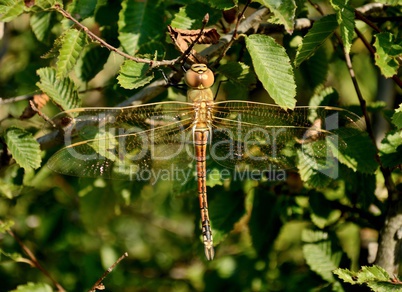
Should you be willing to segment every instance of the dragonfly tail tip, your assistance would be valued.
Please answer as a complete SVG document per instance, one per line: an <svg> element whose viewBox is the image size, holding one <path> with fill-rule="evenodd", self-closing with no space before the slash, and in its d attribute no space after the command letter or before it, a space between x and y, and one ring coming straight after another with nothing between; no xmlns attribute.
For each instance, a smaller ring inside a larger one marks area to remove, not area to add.
<svg viewBox="0 0 402 292"><path fill-rule="evenodd" d="M205 254L208 261L209 259L209 261L213 260L215 252L213 246L205 246Z"/></svg>

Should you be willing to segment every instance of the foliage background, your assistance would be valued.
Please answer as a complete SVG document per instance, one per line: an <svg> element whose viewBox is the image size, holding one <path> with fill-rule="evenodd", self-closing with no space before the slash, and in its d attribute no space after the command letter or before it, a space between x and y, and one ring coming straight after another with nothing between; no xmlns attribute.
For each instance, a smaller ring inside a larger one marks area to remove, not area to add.
<svg viewBox="0 0 402 292"><path fill-rule="evenodd" d="M68 291L88 290L96 281L125 251L129 254L103 281L108 291L327 291L367 290L367 286L350 286L331 272L338 267L355 271L367 263L368 243L375 243L382 228L391 199L375 157L375 150L367 136L350 144L353 153L340 164L340 176L336 181L296 170L288 173L286 181L254 181L234 182L208 179L209 204L217 250L216 259L208 263L204 258L199 228L198 201L195 196L195 181L182 187L170 182L155 185L62 176L52 172L44 164L60 146L54 141L42 141L44 120L37 115L29 119L19 119L28 102L1 103L0 232L0 290L39 291L57 289L55 282ZM362 114L355 88L345 64L344 48L352 57L354 71L373 123L375 137L383 165L392 175L395 193L400 189L400 170L401 120L400 115L401 90L397 87L401 48L400 28L401 4L397 1L381 1L376 4L387 4L371 15L371 20L386 34L381 36L366 22L355 19L354 9L374 1L317 1L325 15L338 13L316 27L322 34L311 38L311 47L300 47L311 27L293 29L293 19L317 20L322 17L309 1L287 1L277 8L269 0L251 4L245 14L249 18L263 3L273 12L259 23L258 34L271 35L285 50L281 53L290 59L293 69L289 78L297 87L296 99L298 105L327 102ZM53 98L42 110L50 117L59 112L58 103L65 109L86 106L116 106L133 99L152 78L163 81L158 70L125 78L123 73L142 69L126 62L122 68L124 58L93 42L57 10L52 2L1 0L0 8L3 31L0 52L0 96L4 99L44 92ZM102 39L129 54L150 59L169 60L180 56L167 36L167 25L187 29L199 29L205 13L211 15L208 26L216 27L222 36L231 25L222 20L222 10L231 8L233 3L222 1L99 1L85 0L62 3L65 9ZM291 89L270 99L263 88L265 81L259 74L252 45L241 36L225 55L216 69L218 82L224 77L229 80L220 90L221 98L255 100L280 104L291 109L294 101ZM181 90L170 87L151 101L176 100L185 96ZM354 31L354 24L376 51L374 57ZM37 262L27 257L17 239L36 256ZM28 264L39 262L55 281L51 281L44 272ZM233 73L234 64L241 61L244 71ZM389 278L376 276L371 281L391 283ZM268 42L264 47L268 52L276 47ZM290 105L283 97L290 94ZM275 65L268 74L275 75ZM340 38L333 36L336 28ZM197 46L199 52L205 46Z"/></svg>

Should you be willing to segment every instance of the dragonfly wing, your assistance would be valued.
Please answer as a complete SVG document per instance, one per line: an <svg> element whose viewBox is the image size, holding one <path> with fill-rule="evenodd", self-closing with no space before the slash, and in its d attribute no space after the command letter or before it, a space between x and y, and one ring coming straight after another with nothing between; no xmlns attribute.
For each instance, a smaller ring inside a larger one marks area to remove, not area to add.
<svg viewBox="0 0 402 292"><path fill-rule="evenodd" d="M273 166L285 169L295 167L294 154L295 147L300 148L306 155L313 156L318 159L325 159L332 155L332 147L342 148L347 146L343 138L361 133L363 129L360 117L348 111L339 108L329 107L298 107L291 111L286 111L275 105L243 101L216 102L213 125L215 129L211 148L215 155L214 160L225 167L232 168L245 164L261 170L269 169Z"/></svg>
<svg viewBox="0 0 402 292"><path fill-rule="evenodd" d="M121 108L103 108L79 109L65 112L55 118L62 121L70 120L64 128L64 138L66 147L57 152L48 162L48 166L53 170L63 174L86 177L100 177L114 179L137 179L141 173L143 178L153 169L159 169L166 166L166 161L175 163L177 167L186 168L191 158L185 155L186 145L190 143L191 135L188 135L193 113L191 104L176 102L168 102Z"/></svg>

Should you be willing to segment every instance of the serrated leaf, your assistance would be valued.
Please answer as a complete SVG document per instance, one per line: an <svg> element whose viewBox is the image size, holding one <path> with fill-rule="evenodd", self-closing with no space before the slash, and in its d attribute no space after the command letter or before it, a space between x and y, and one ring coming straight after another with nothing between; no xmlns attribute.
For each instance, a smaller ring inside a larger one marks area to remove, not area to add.
<svg viewBox="0 0 402 292"><path fill-rule="evenodd" d="M366 285L372 289L372 291L379 292L402 291L402 284L392 282L389 275L383 268L376 265L371 266L363 266L361 270L357 272L353 272L349 270L345 269L338 269L334 271L334 274L338 275L339 278L348 283L355 285L355 284Z"/></svg>
<svg viewBox="0 0 402 292"><path fill-rule="evenodd" d="M137 52L142 45L151 41L156 40L162 37L160 34L160 28L163 24L164 10L161 2L157 0L134 1L128 0L124 0L122 3L122 8L119 14L118 27L119 36L118 37L122 46L127 53L133 55Z"/></svg>
<svg viewBox="0 0 402 292"><path fill-rule="evenodd" d="M367 285L372 291L377 292L402 292L402 285L397 283L385 282L380 281L378 282L368 282Z"/></svg>
<svg viewBox="0 0 402 292"><path fill-rule="evenodd" d="M14 221L12 220L0 220L0 233L4 233L11 229L11 228L14 224Z"/></svg>
<svg viewBox="0 0 402 292"><path fill-rule="evenodd" d="M33 138L32 134L22 129L12 127L6 130L5 136L5 140L8 147L12 155L15 160L20 166L26 170L35 169L39 168L41 164L41 153L39 143Z"/></svg>
<svg viewBox="0 0 402 292"><path fill-rule="evenodd" d="M69 29L64 33L57 63L57 72L56 77L59 79L66 77L76 63L85 44L86 39L83 33L75 29Z"/></svg>
<svg viewBox="0 0 402 292"><path fill-rule="evenodd" d="M81 104L74 82L70 78L58 79L56 77L56 70L52 68L42 68L37 70L40 80L36 85L45 93L57 104L59 105L65 110L76 108L80 106Z"/></svg>
<svg viewBox="0 0 402 292"><path fill-rule="evenodd" d="M401 129L402 127L402 104L400 104L398 109L395 110L395 112L392 117L392 123L399 129Z"/></svg>
<svg viewBox="0 0 402 292"><path fill-rule="evenodd" d="M51 287L48 284L44 283L35 283L29 282L26 284L17 286L17 289L9 291L12 292L51 292L53 291Z"/></svg>
<svg viewBox="0 0 402 292"><path fill-rule="evenodd" d="M110 53L106 48L101 47L97 45L92 46L87 46L82 54L82 58L80 60L80 78L84 81L88 82L98 74L102 69L107 60Z"/></svg>
<svg viewBox="0 0 402 292"><path fill-rule="evenodd" d="M269 8L271 12L273 12L275 16L278 20L277 22L284 25L287 32L292 33L294 28L294 21L296 9L296 4L294 0L285 0L281 1L271 0L256 0L256 2L258 2L263 5Z"/></svg>
<svg viewBox="0 0 402 292"><path fill-rule="evenodd" d="M337 92L334 88L330 87L329 87L319 86L321 87L317 87L314 94L311 98L309 102L309 106L332 106L336 105L339 99L339 96Z"/></svg>
<svg viewBox="0 0 402 292"><path fill-rule="evenodd" d="M387 281L391 280L389 275L382 267L374 265L375 266L363 266L361 270L358 273L358 282L361 283L366 283L370 281Z"/></svg>
<svg viewBox="0 0 402 292"><path fill-rule="evenodd" d="M376 49L375 57L375 61L376 65L380 68L381 72L385 77L390 78L396 74L399 68L399 64L397 60L402 54L402 46L396 43L395 37L390 33L386 32L382 32L375 35L375 41L374 46Z"/></svg>
<svg viewBox="0 0 402 292"><path fill-rule="evenodd" d="M354 34L355 23L354 18L355 20L354 10L347 4L349 0L330 0L332 6L336 12L337 20L340 27L341 36L346 53L349 53L351 48Z"/></svg>
<svg viewBox="0 0 402 292"><path fill-rule="evenodd" d="M96 0L75 0L69 5L68 10L72 16L73 14L75 18L78 19L82 20L88 17L93 16L96 6L96 5L98 1Z"/></svg>
<svg viewBox="0 0 402 292"><path fill-rule="evenodd" d="M347 269L343 269L339 268L335 270L332 272L336 275L342 280L347 283L353 284L357 284L357 282L356 273L351 271Z"/></svg>
<svg viewBox="0 0 402 292"><path fill-rule="evenodd" d="M0 21L7 22L9 22L23 13L25 8L24 1L16 0L1 0L0 3Z"/></svg>
<svg viewBox="0 0 402 292"><path fill-rule="evenodd" d="M317 87L322 86L327 81L327 77L329 70L329 62L326 50L322 45L309 59L302 63L298 70L300 72L294 74L297 76L297 74L301 74L305 83L313 90L316 91Z"/></svg>
<svg viewBox="0 0 402 292"><path fill-rule="evenodd" d="M183 29L199 29L202 25L202 17L199 16L208 13L210 18L209 22L214 23L218 21L222 16L221 11L216 10L212 10L210 6L199 2L194 2L196 3L191 3L184 6L180 8L178 13L175 13L174 17L172 20L170 25L174 28Z"/></svg>
<svg viewBox="0 0 402 292"><path fill-rule="evenodd" d="M338 160L343 164L347 166L355 171L359 171L363 173L373 173L378 168L378 164L375 160L376 150L371 140L367 134L357 135L343 138L343 142L347 143L347 147L343 149L339 148L333 147L333 151Z"/></svg>
<svg viewBox="0 0 402 292"><path fill-rule="evenodd" d="M402 135L400 131L392 131L387 133L386 137L382 140L379 147L379 151L382 163L384 167L394 167L398 166L402 164Z"/></svg>
<svg viewBox="0 0 402 292"><path fill-rule="evenodd" d="M296 102L295 98L296 92L296 86L294 78L293 70L290 64L290 60L283 47L276 43L274 39L268 36L258 35L252 35L246 38L246 46L251 56L255 71L259 79L270 95L278 105L285 109L294 109Z"/></svg>
<svg viewBox="0 0 402 292"><path fill-rule="evenodd" d="M312 27L309 31L305 36L302 43L298 48L294 63L297 68L303 61L304 61L310 58L334 31L338 25L335 15L328 15L323 17L314 23Z"/></svg>
<svg viewBox="0 0 402 292"><path fill-rule="evenodd" d="M335 282L335 279L332 273L336 268L338 268L341 261L343 252L337 244L327 235L329 239L320 241L313 243L305 243L303 246L303 254L307 264L308 264L312 271L316 272L319 275L325 280L329 282ZM321 232L322 237L324 237L326 232ZM314 233L318 234L319 230Z"/></svg>
<svg viewBox="0 0 402 292"><path fill-rule="evenodd" d="M46 44L49 40L49 38L52 27L51 18L52 20L52 12L46 11L42 11L44 12L40 12L33 14L30 18L30 24L33 32L38 40Z"/></svg>
<svg viewBox="0 0 402 292"><path fill-rule="evenodd" d="M35 6L37 6L44 10L50 9L57 3L62 9L63 7L63 2L60 0L35 0Z"/></svg>
<svg viewBox="0 0 402 292"><path fill-rule="evenodd" d="M126 60L121 67L119 74L117 78L120 84L123 88L130 89L134 89L143 86L151 81L154 77L153 73L149 75L149 65L142 63L137 63L131 60Z"/></svg>
<svg viewBox="0 0 402 292"><path fill-rule="evenodd" d="M221 74L227 78L227 82L224 83L224 88L228 95L228 99L235 100L243 100L247 99L250 89L255 85L256 81L255 75L251 72L249 67L243 63L229 62L229 63L221 65L216 72Z"/></svg>

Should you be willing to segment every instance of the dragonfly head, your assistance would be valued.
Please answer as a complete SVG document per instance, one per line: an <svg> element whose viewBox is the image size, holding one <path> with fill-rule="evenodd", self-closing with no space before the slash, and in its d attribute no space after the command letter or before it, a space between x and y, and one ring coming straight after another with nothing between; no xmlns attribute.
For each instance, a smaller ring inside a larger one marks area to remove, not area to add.
<svg viewBox="0 0 402 292"><path fill-rule="evenodd" d="M193 64L190 69L186 72L185 77L185 81L188 86L192 88L201 89L208 88L212 86L214 82L214 76L211 70L204 64Z"/></svg>

